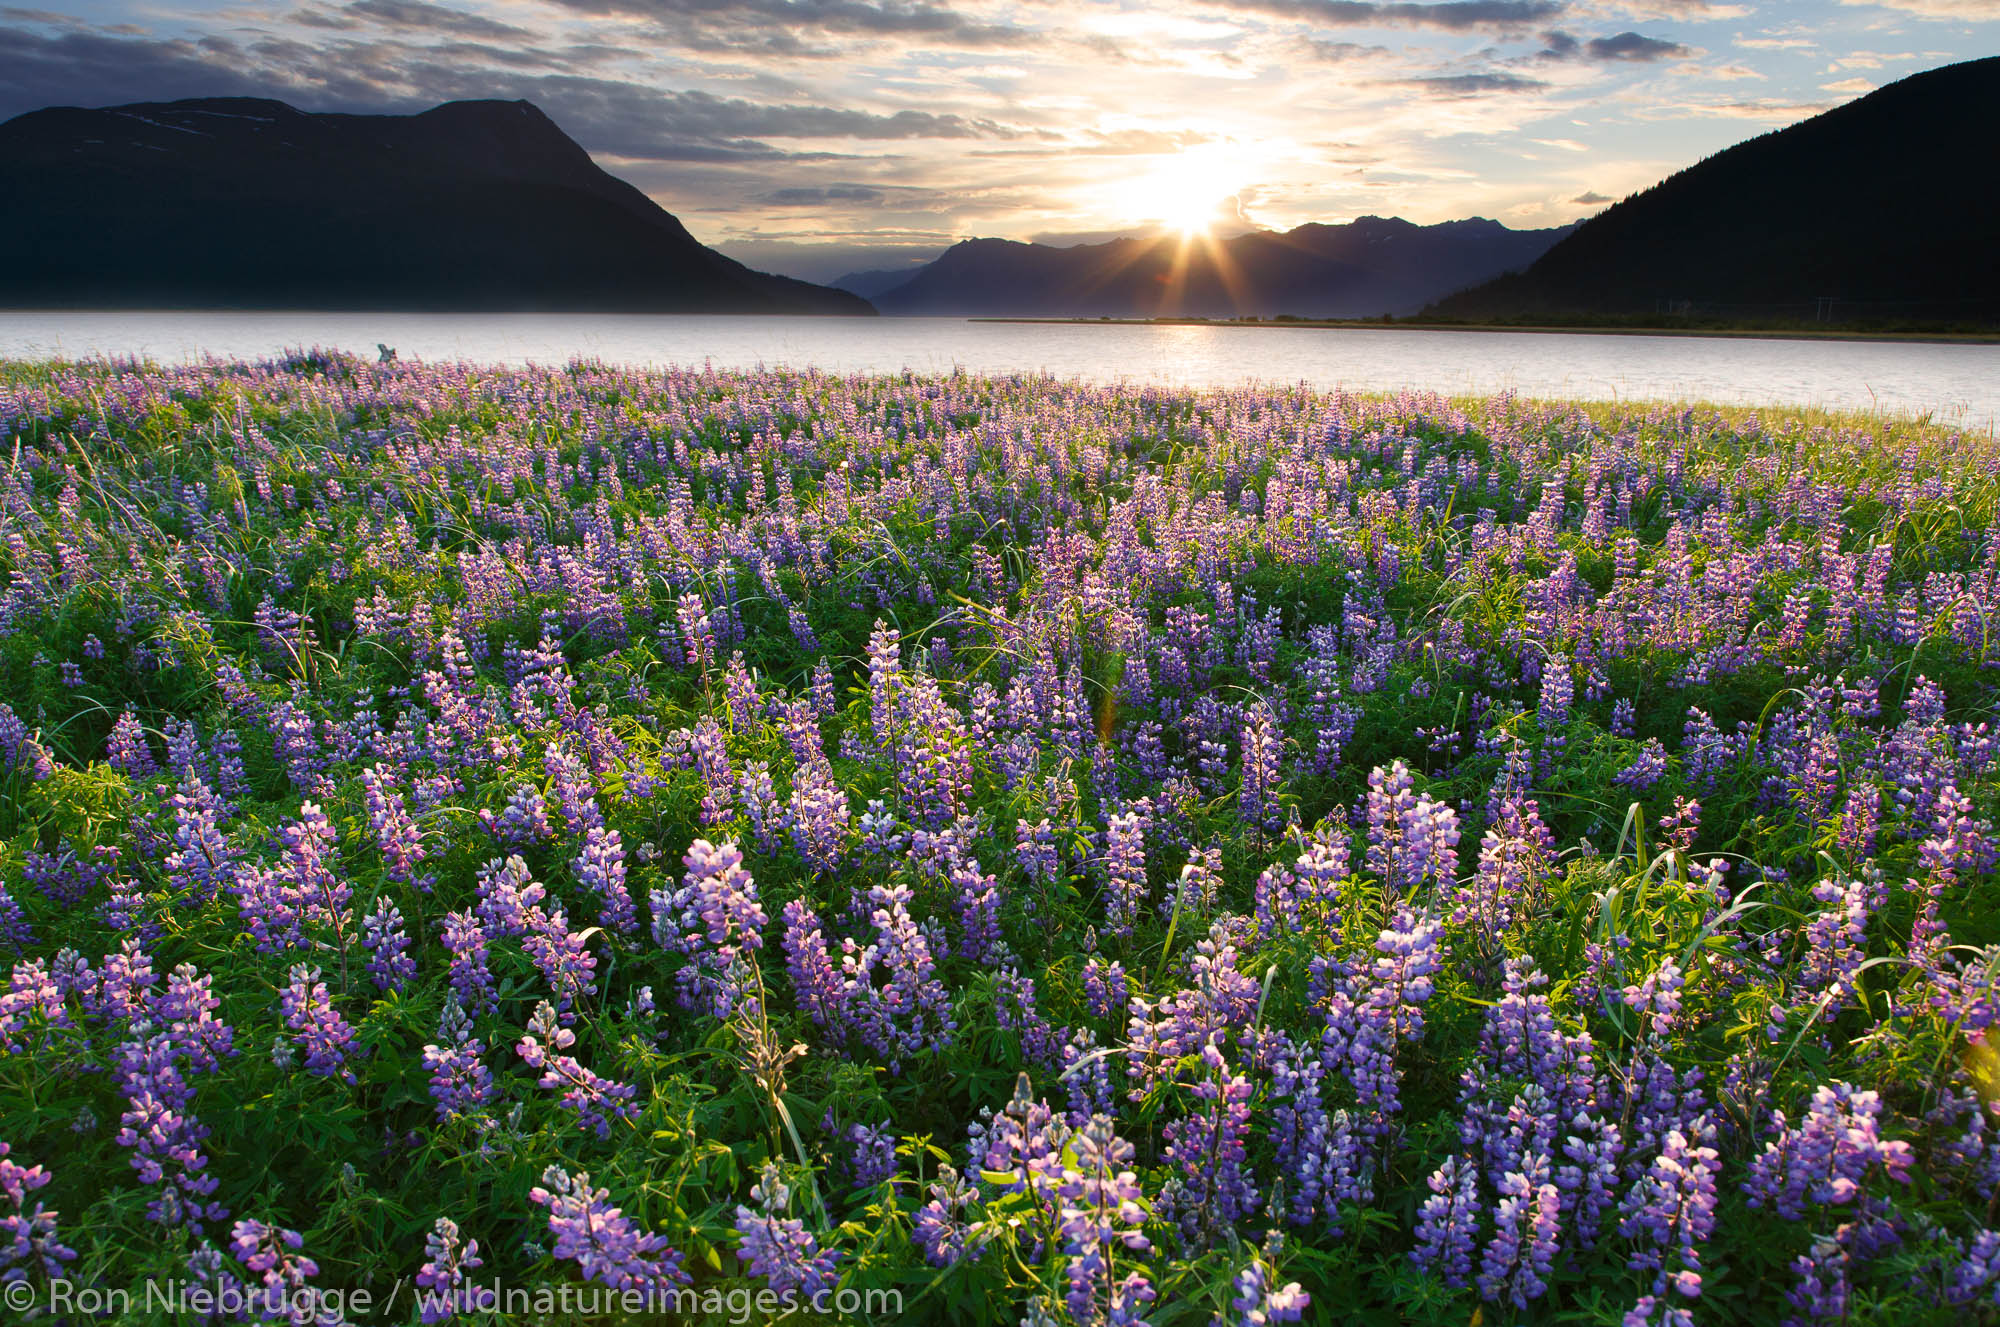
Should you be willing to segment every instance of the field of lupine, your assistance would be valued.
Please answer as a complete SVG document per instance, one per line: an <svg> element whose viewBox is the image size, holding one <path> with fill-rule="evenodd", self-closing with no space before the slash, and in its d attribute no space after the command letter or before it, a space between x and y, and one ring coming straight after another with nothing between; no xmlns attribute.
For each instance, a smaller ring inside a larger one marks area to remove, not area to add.
<svg viewBox="0 0 2000 1327"><path fill-rule="evenodd" d="M1261 390L1203 394L1027 380L384 365L318 351L258 364L0 367L0 928L13 968L0 1002L0 1279L107 1289L178 1280L235 1296L233 1316L333 1317L339 1295L406 1282L394 1321L492 1318L494 1285L679 1291L686 1318L743 1322L756 1291L815 1322L871 1290L901 1292L900 1321L1057 1324L1967 1322L2000 1304L1996 849L2000 445L1913 423Z"/></svg>

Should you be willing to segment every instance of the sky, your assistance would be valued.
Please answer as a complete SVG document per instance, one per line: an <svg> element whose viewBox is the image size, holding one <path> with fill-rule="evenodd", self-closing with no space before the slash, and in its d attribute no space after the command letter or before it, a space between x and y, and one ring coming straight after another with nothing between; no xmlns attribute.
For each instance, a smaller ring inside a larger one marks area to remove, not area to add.
<svg viewBox="0 0 2000 1327"><path fill-rule="evenodd" d="M1520 228L1567 224L1744 138L1795 122L1916 71L2000 52L2000 0L1173 0L402 0L70 0L65 9L0 8L0 119L46 105L100 106L210 95L271 95L308 111L410 112L458 98L531 99L609 170L646 191L702 240L756 267L824 281L854 269L910 267L963 238L991 236L1069 244L1168 227L1284 228L1372 214L1428 223L1480 215Z"/></svg>

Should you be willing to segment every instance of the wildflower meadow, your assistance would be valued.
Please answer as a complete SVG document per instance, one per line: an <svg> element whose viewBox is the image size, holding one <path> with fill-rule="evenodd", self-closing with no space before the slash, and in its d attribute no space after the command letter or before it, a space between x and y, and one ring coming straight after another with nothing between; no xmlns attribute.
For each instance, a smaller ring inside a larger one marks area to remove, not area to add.
<svg viewBox="0 0 2000 1327"><path fill-rule="evenodd" d="M759 1294L765 1320L1111 1325L1953 1323L1991 1320L2000 1301L1996 854L2000 444L1923 421L1262 388L1205 392L1021 378L382 363L316 351L176 368L117 362L0 365L0 1125L0 1279L31 1312L69 1322L55 1296L173 1281L209 1296L191 1320L508 1321L505 1286L630 1291L645 1308L580 1311L572 1320L732 1321Z"/></svg>

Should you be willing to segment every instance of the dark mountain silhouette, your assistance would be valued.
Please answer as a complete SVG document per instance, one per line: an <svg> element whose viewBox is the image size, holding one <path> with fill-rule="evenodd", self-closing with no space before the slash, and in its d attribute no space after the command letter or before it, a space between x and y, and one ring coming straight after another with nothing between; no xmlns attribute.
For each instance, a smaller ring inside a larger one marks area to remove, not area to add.
<svg viewBox="0 0 2000 1327"><path fill-rule="evenodd" d="M921 268L907 267L892 269L871 269L847 273L829 283L833 288L846 291L870 300L878 295L907 283Z"/></svg>
<svg viewBox="0 0 2000 1327"><path fill-rule="evenodd" d="M1624 315L1676 314L1845 320L1905 318L1990 322L2000 313L2000 57L1955 64L1911 76L1834 110L1732 147L1597 215L1525 271L1440 300L1427 314L1475 319L1569 314Z"/></svg>
<svg viewBox="0 0 2000 1327"><path fill-rule="evenodd" d="M10 196L0 218L0 304L16 306L579 310L870 314L867 302L847 293L754 271L699 244L678 221L636 189L604 172L542 112L528 102L453 102L413 116L313 114L270 100L228 97L88 110L50 107L0 123L0 173Z"/></svg>
<svg viewBox="0 0 2000 1327"><path fill-rule="evenodd" d="M1517 231L1481 217L1422 227L1397 218L1364 217L1344 225L1307 224L1288 232L1255 231L1223 239L1150 236L1063 248L993 239L962 241L902 285L871 297L884 313L1043 316L1256 316L1361 317L1409 313L1450 290L1531 264L1569 229Z"/></svg>

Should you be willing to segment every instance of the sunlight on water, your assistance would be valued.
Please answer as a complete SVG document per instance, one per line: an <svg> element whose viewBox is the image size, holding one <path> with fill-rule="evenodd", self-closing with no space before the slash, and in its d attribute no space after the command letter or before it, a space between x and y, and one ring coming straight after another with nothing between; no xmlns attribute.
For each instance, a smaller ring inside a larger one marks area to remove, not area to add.
<svg viewBox="0 0 2000 1327"><path fill-rule="evenodd" d="M406 359L459 358L488 363L563 363L576 356L643 365L711 363L720 370L785 365L845 374L915 372L1046 373L1065 378L1219 386L1256 381L1369 391L1414 389L1483 394L1511 389L1532 396L1596 399L1702 400L1738 404L1931 413L1936 419L1985 432L2000 418L2000 345L1278 327L993 323L956 319L544 314L53 312L0 311L0 357L139 355L167 363L215 356L255 358L318 344L372 356L379 341Z"/></svg>

